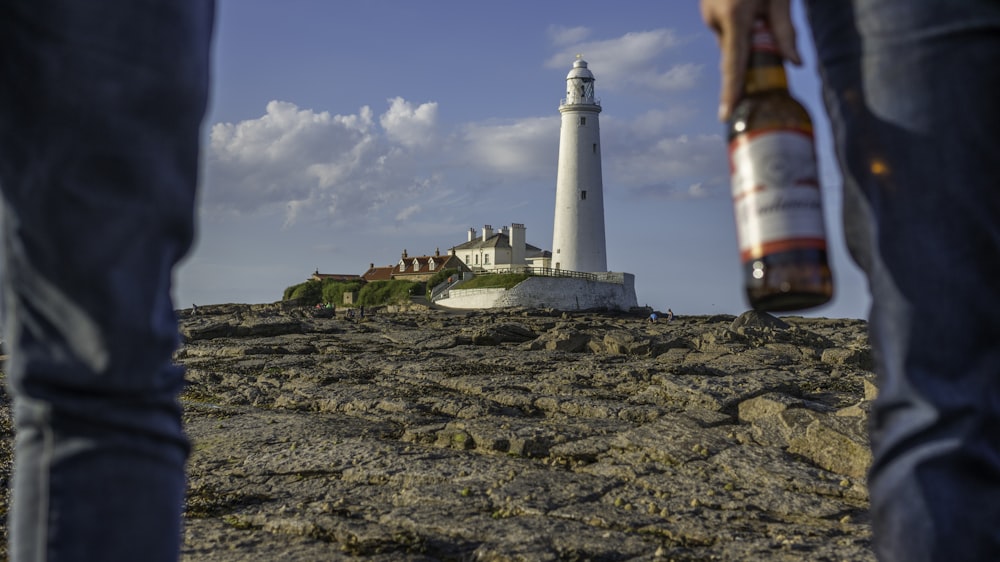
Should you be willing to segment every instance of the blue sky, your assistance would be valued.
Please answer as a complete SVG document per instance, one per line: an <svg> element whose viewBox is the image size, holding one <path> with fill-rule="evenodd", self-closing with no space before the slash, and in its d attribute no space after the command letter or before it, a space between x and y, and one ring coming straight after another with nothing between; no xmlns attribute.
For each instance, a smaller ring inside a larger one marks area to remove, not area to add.
<svg viewBox="0 0 1000 562"><path fill-rule="evenodd" d="M718 53L714 38L701 22L696 0L548 1L491 3L457 0L336 2L325 0L219 0L212 99L205 125L198 243L177 272L175 293L178 307L225 302L259 303L279 300L285 287L304 281L313 271L360 274L370 265L395 264L404 248L411 255L426 255L465 242L468 228L525 223L529 244L551 249L559 127L558 105L575 55L581 53L595 75L601 120L608 268L635 274L638 303L681 314L739 313L745 310L733 222L723 126L717 121ZM808 35L799 38L807 60L804 68L791 70L792 89L814 115L837 295L831 304L806 313L815 316L865 318L868 304L865 282L845 252L840 224L840 195Z"/></svg>

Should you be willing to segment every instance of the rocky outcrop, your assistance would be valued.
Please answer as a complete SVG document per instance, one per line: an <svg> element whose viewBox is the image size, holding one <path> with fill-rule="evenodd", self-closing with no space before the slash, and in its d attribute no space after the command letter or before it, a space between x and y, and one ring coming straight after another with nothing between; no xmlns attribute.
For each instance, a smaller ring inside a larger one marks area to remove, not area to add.
<svg viewBox="0 0 1000 562"><path fill-rule="evenodd" d="M542 309L448 313L437 310L379 311L362 319L326 318L293 304L269 305L220 305L180 311L183 343L175 358L187 368L186 425L193 442L183 552L184 560L361 560L384 561L481 560L872 560L864 474L870 460L865 427L874 386L864 321L775 317L764 315L678 317L670 324L617 313L564 313Z"/></svg>
<svg viewBox="0 0 1000 562"><path fill-rule="evenodd" d="M863 321L771 317L751 312L741 316L680 317L668 324L620 314L568 313L536 309L450 313L433 310L384 313L358 320L313 317L308 310L270 306L182 311L183 347L176 353L191 382L183 398L193 445L184 552L186 560L326 560L347 557L368 560L871 560L864 472L870 460L865 425L873 388Z"/></svg>

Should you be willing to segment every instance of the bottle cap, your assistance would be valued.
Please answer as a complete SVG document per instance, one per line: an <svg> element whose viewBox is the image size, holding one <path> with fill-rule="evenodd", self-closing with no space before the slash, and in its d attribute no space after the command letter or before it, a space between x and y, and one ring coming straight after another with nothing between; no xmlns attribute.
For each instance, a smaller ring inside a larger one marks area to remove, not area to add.
<svg viewBox="0 0 1000 562"><path fill-rule="evenodd" d="M758 18L754 23L752 37L752 50L756 52L763 52L775 54L780 54L776 41L766 21Z"/></svg>

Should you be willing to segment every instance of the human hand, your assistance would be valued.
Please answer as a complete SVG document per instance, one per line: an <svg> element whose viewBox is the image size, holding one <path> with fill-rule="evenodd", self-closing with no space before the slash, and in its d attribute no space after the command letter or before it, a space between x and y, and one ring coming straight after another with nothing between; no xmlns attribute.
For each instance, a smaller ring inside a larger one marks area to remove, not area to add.
<svg viewBox="0 0 1000 562"><path fill-rule="evenodd" d="M750 53L752 29L754 20L759 17L766 17L781 55L796 65L802 63L796 47L796 34L791 19L790 0L700 0L701 15L705 23L716 34L721 51L720 67L722 83L718 116L721 122L728 119L733 107L741 96L746 69Z"/></svg>

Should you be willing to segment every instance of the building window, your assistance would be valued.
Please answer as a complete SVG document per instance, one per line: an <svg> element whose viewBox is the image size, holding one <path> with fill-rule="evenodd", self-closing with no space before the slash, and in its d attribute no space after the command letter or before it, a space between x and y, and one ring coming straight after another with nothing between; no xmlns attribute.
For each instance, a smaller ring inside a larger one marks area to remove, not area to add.
<svg viewBox="0 0 1000 562"><path fill-rule="evenodd" d="M405 262L401 261L400 260L399 267L401 272L405 272L406 270L406 266Z"/></svg>
<svg viewBox="0 0 1000 562"><path fill-rule="evenodd" d="M471 257L470 255L466 255L464 260L466 264L472 263L471 262Z"/></svg>
<svg viewBox="0 0 1000 562"><path fill-rule="evenodd" d="M580 117L579 125L584 126L586 125L586 117Z"/></svg>
<svg viewBox="0 0 1000 562"><path fill-rule="evenodd" d="M485 256L484 254L484 265L489 265L490 263L490 257L487 253Z"/></svg>
<svg viewBox="0 0 1000 562"><path fill-rule="evenodd" d="M479 263L479 255L476 255L475 258L475 265L478 265Z"/></svg>
<svg viewBox="0 0 1000 562"><path fill-rule="evenodd" d="M586 190L582 190L581 193L581 200L586 200L587 198L587 192Z"/></svg>

